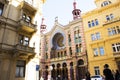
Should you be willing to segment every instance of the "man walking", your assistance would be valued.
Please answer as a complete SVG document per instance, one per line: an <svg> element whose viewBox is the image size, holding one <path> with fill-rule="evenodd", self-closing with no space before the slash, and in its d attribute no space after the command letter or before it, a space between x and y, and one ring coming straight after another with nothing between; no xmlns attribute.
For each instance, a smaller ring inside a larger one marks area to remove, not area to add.
<svg viewBox="0 0 120 80"><path fill-rule="evenodd" d="M103 73L105 77L105 80L114 80L114 79L111 69L110 71L109 66L110 65L106 64L105 63Z"/></svg>

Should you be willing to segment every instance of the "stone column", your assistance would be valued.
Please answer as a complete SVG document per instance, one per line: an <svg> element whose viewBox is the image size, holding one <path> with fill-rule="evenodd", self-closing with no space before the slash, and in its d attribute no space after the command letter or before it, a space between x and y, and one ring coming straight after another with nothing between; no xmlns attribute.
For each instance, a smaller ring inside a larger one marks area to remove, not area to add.
<svg viewBox="0 0 120 80"><path fill-rule="evenodd" d="M10 66L12 67L10 67L12 71L11 70L10 76L11 74L10 79L11 80L13 80L15 78L16 72L15 74L16 69L16 65L17 61L16 59L12 59L11 62Z"/></svg>
<svg viewBox="0 0 120 80"><path fill-rule="evenodd" d="M70 80L70 66L68 66L67 70L68 68L68 80Z"/></svg>
<svg viewBox="0 0 120 80"><path fill-rule="evenodd" d="M1 65L2 63L1 68L2 68L1 73L2 73L0 77L0 80L5 80L10 79L11 74L10 76L10 70L12 70L8 68L12 65L10 65L10 60L6 59L3 59Z"/></svg>
<svg viewBox="0 0 120 80"><path fill-rule="evenodd" d="M78 80L76 78L77 73L76 68L76 64L73 69L74 69L74 80Z"/></svg>
<svg viewBox="0 0 120 80"><path fill-rule="evenodd" d="M13 58L14 59L10 58L7 58L9 59L4 58L2 63L2 67L1 74L2 72L0 79L1 80L9 80L7 79L12 80L16 79L15 78L15 72L16 68L15 59Z"/></svg>

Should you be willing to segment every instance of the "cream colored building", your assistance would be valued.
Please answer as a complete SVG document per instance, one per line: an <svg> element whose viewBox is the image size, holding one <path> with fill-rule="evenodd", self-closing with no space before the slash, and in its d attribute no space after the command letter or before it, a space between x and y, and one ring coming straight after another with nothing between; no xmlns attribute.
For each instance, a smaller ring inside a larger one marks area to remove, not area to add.
<svg viewBox="0 0 120 80"><path fill-rule="evenodd" d="M119 69L120 71L120 0L95 0L95 5L96 3L97 8L82 15L84 27L85 33L86 42L87 46L89 69L91 75L103 75L104 64L108 64L111 70L114 70Z"/></svg>
<svg viewBox="0 0 120 80"><path fill-rule="evenodd" d="M39 76L39 48L40 36L40 32L39 27L41 23L42 9L43 1L41 0L4 0L0 0L0 80L38 80ZM37 69L36 67L37 64Z"/></svg>
<svg viewBox="0 0 120 80"><path fill-rule="evenodd" d="M55 22L55 23L51 31L45 34L41 35L41 66L42 76L43 76L45 80L50 76L55 80L58 78L62 78L60 79L63 80L66 78L68 80L79 80L85 78L85 73L87 70L87 61L86 50L85 41L82 23L82 19L78 19L78 20L73 21L68 24L69 25L64 26L59 23L60 22Z"/></svg>

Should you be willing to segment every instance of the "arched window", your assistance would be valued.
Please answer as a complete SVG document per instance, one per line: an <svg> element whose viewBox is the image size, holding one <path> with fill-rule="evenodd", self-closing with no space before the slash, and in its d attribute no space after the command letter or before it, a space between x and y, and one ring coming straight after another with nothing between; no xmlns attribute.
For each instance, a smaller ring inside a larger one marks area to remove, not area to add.
<svg viewBox="0 0 120 80"><path fill-rule="evenodd" d="M107 5L111 4L111 1L104 1L101 5L101 7L107 6Z"/></svg>
<svg viewBox="0 0 120 80"><path fill-rule="evenodd" d="M95 24L98 25L99 23L97 19L95 19Z"/></svg>
<svg viewBox="0 0 120 80"><path fill-rule="evenodd" d="M106 20L109 21L110 19L110 18L107 14L106 16Z"/></svg>
<svg viewBox="0 0 120 80"><path fill-rule="evenodd" d="M79 49L77 44L76 46L76 53L80 52L79 51L78 49Z"/></svg>
<svg viewBox="0 0 120 80"><path fill-rule="evenodd" d="M111 1L108 1L109 4L111 4Z"/></svg>
<svg viewBox="0 0 120 80"><path fill-rule="evenodd" d="M88 21L88 22L88 26L90 29L91 25L90 21Z"/></svg>
<svg viewBox="0 0 120 80"><path fill-rule="evenodd" d="M110 14L110 18L113 19L114 18L113 14Z"/></svg>
<svg viewBox="0 0 120 80"><path fill-rule="evenodd" d="M79 65L84 65L84 61L81 59L80 59L77 64L77 65L81 66Z"/></svg>
<svg viewBox="0 0 120 80"><path fill-rule="evenodd" d="M92 22L92 26L95 26L94 20L90 21Z"/></svg>
<svg viewBox="0 0 120 80"><path fill-rule="evenodd" d="M75 14L76 15L77 15L76 11Z"/></svg>
<svg viewBox="0 0 120 80"><path fill-rule="evenodd" d="M76 13L79 15L79 12Z"/></svg>
<svg viewBox="0 0 120 80"><path fill-rule="evenodd" d="M48 53L46 53L46 59L48 59Z"/></svg>
<svg viewBox="0 0 120 80"><path fill-rule="evenodd" d="M118 26L116 26L118 34L120 34L120 27Z"/></svg>

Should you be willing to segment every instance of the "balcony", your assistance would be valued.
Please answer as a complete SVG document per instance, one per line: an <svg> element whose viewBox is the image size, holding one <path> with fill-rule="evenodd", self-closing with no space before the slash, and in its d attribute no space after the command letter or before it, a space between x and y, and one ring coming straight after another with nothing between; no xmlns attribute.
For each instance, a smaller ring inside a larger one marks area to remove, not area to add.
<svg viewBox="0 0 120 80"><path fill-rule="evenodd" d="M37 9L34 5L32 0L25 0L21 2L20 7L22 9L28 11L32 14L35 14L37 10Z"/></svg>
<svg viewBox="0 0 120 80"><path fill-rule="evenodd" d="M116 22L120 21L120 17L117 17L112 19L108 21L105 21L103 25L103 26Z"/></svg>
<svg viewBox="0 0 120 80"><path fill-rule="evenodd" d="M18 31L22 32L26 31L25 32L29 33L33 33L37 31L37 27L36 29L37 25L33 24L29 22L24 21L26 20L21 19L18 23L20 27L18 27Z"/></svg>
<svg viewBox="0 0 120 80"><path fill-rule="evenodd" d="M18 53L16 54L19 54L19 56L34 56L35 54L34 48L32 47L27 46L19 44L17 44L16 46L15 44L14 51Z"/></svg>

